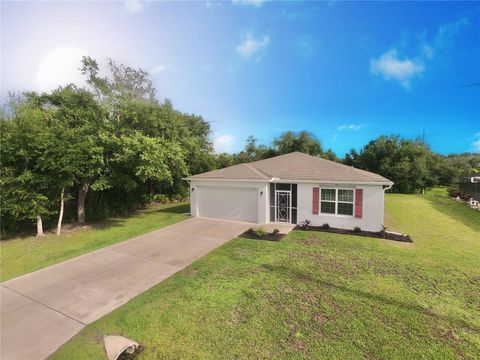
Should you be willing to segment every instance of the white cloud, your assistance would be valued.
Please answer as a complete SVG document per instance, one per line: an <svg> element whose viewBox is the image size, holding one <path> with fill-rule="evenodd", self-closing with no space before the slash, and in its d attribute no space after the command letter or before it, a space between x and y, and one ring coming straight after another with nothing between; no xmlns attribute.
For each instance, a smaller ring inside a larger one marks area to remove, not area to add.
<svg viewBox="0 0 480 360"><path fill-rule="evenodd" d="M396 79L405 89L410 88L411 80L425 71L425 67L424 63L431 61L440 54L451 57L452 51L449 50L463 29L470 25L470 20L466 17L461 17L456 21L439 26L437 30L430 39L429 41L425 40L425 34L422 34L417 45L418 52L416 57L411 59L408 58L400 59L398 55L397 49L392 49L384 53L378 58L372 58L370 61L370 69L372 74L376 75L380 75L386 80ZM404 48L408 45L406 41L402 41L400 46L400 50Z"/></svg>
<svg viewBox="0 0 480 360"><path fill-rule="evenodd" d="M213 145L216 152L219 153L228 152L230 149L234 139L233 135L225 134L218 137L213 140Z"/></svg>
<svg viewBox="0 0 480 360"><path fill-rule="evenodd" d="M123 5L124 10L131 14L135 14L143 11L143 5L141 0L124 0Z"/></svg>
<svg viewBox="0 0 480 360"><path fill-rule="evenodd" d="M240 43L236 48L237 53L240 55L248 58L257 52L266 47L269 43L270 39L268 35L264 35L259 38L255 38L251 33L247 33L242 36L242 39Z"/></svg>
<svg viewBox="0 0 480 360"><path fill-rule="evenodd" d="M363 125L364 124L343 124L336 129L341 130L352 130L356 131L360 129Z"/></svg>
<svg viewBox="0 0 480 360"><path fill-rule="evenodd" d="M457 35L466 27L470 24L469 18L463 17L458 20L454 22L442 25L438 29L435 35L428 44L426 41L421 47L421 56L429 60L433 59L436 52L444 50L453 44Z"/></svg>
<svg viewBox="0 0 480 360"><path fill-rule="evenodd" d="M436 46L438 47L451 44L454 40L454 38L463 28L467 27L470 23L469 19L465 17L461 17L460 19L455 22L443 25L439 27L434 41Z"/></svg>
<svg viewBox="0 0 480 360"><path fill-rule="evenodd" d="M397 49L391 49L376 59L370 59L370 65L371 73L375 75L381 75L386 80L395 79L405 88L409 88L411 79L420 74L426 69L420 60L412 60L407 58L403 59L398 58Z"/></svg>
<svg viewBox="0 0 480 360"><path fill-rule="evenodd" d="M258 7L262 6L265 1L266 0L232 0L232 3L238 5L244 5Z"/></svg>

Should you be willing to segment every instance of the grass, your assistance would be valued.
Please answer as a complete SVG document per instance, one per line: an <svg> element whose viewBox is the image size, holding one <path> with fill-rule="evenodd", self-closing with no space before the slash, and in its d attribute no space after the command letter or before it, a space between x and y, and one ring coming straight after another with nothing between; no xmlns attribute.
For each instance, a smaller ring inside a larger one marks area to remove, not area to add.
<svg viewBox="0 0 480 360"><path fill-rule="evenodd" d="M102 222L92 224L84 228L65 232L60 237L50 233L41 239L31 236L4 241L0 243L1 262L0 267L1 280L4 281L47 266L81 255L136 236L140 235L185 219L185 213L189 211L188 204L176 204L160 205L144 210L138 211L126 217L110 219Z"/></svg>
<svg viewBox="0 0 480 360"><path fill-rule="evenodd" d="M386 201L390 221L388 226L409 233L415 244L407 244L377 239L326 233L294 231L280 242L234 239L110 314L88 326L55 353L51 359L100 359L104 357L102 339L103 334L121 334L137 341L145 347L137 359L217 359L272 358L291 359L317 358L332 359L475 359L480 353L480 239L479 235L480 213L469 210L466 205L457 203L437 191L423 195L388 195Z"/></svg>

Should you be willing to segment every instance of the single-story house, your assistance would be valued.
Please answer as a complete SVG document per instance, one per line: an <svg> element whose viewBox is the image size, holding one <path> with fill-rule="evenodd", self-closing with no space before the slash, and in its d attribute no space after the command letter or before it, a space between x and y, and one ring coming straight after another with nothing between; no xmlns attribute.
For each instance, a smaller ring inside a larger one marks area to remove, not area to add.
<svg viewBox="0 0 480 360"><path fill-rule="evenodd" d="M471 175L460 178L460 182L459 180L460 186L460 192L463 194L471 194L471 195L475 200L480 201L480 173L476 173Z"/></svg>
<svg viewBox="0 0 480 360"><path fill-rule="evenodd" d="M274 222L298 224L308 219L312 225L319 226L327 223L332 227L350 229L357 227L369 231L380 231L384 220L384 192L392 186L393 182L379 175L318 157L308 155L298 152L295 152L267 159L241 164L188 177L190 188L191 216L235 220L263 224Z"/></svg>

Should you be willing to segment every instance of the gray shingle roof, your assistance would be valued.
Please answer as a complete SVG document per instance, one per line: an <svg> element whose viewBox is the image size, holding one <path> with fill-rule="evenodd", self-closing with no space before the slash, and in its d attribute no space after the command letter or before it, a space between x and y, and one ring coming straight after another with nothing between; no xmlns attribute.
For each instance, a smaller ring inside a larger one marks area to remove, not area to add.
<svg viewBox="0 0 480 360"><path fill-rule="evenodd" d="M291 153L249 163L241 164L188 177L187 180L246 180L269 181L273 178L275 180L310 181L354 182L365 183L372 182L391 183L391 181L377 174L355 168L321 158L304 154L299 152Z"/></svg>

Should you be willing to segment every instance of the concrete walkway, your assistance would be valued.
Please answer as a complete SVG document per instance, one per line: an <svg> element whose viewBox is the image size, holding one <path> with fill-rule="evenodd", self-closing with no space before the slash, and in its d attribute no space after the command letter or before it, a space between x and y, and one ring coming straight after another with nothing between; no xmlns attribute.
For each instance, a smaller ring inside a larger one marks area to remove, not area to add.
<svg viewBox="0 0 480 360"><path fill-rule="evenodd" d="M240 234L253 225L248 223L197 218L193 218L147 234L19 277L0 284L0 315L1 327L0 360L25 360L44 359L77 333L86 325L100 318L149 288L160 282L220 245Z"/></svg>

